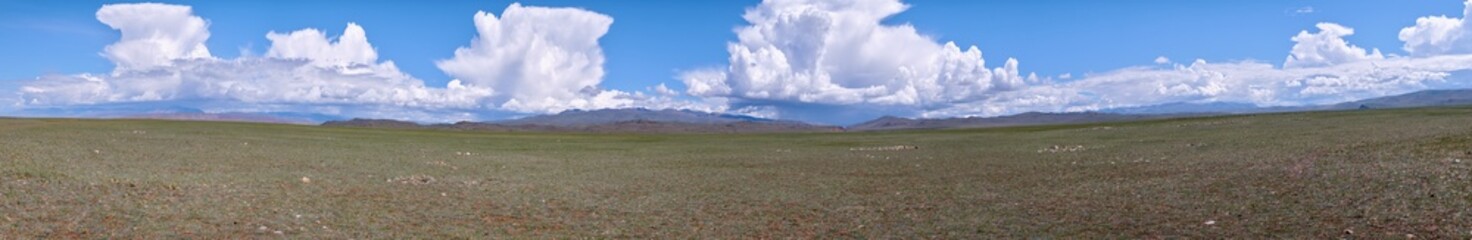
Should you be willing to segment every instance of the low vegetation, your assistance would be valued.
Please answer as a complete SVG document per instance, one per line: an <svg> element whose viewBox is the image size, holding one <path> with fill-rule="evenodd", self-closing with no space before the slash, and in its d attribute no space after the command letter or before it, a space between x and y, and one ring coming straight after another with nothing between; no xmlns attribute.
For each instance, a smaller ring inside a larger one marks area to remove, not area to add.
<svg viewBox="0 0 1472 240"><path fill-rule="evenodd" d="M1425 108L1236 116L1089 124L976 129L842 133L668 134L493 133L408 129L343 128L269 124L132 120L0 119L0 235L21 238L223 238L256 237L327 238L830 238L1466 238L1472 235L1472 123L1472 108Z"/></svg>

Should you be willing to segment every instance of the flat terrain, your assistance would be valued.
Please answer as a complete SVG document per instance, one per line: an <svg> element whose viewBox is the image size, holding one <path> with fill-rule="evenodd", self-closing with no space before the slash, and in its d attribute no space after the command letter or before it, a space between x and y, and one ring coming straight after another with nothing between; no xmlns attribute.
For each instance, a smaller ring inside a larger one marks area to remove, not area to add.
<svg viewBox="0 0 1472 240"><path fill-rule="evenodd" d="M345 128L241 123L118 120L0 119L0 236L59 238L188 238L277 237L300 238L705 238L1175 238L1179 237L1274 238L1466 238L1472 235L1472 108L1417 109L1295 113L1079 125L901 132L770 134L609 134L499 133Z"/></svg>

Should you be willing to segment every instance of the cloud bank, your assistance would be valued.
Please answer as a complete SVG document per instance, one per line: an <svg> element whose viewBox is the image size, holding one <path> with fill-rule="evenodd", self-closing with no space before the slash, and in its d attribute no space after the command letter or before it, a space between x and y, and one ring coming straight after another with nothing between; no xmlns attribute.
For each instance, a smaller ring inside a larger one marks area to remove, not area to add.
<svg viewBox="0 0 1472 240"><path fill-rule="evenodd" d="M209 35L206 22L192 13L190 7L164 4L146 3L104 5L97 14L100 21L122 32L123 38L104 49L104 54L118 66L111 74L87 74L43 76L21 87L21 98L27 106L42 107L137 102L172 102L176 105L186 105L190 102L235 102L244 105L376 105L402 107L409 111L416 109L472 109L480 106L480 99L490 94L490 90L453 82L443 87L427 87L421 81L401 72L390 62L380 62L362 27L351 23L335 41L316 29L303 29L286 34L268 33L266 37L272 44L265 57L245 57L234 59L219 59L210 56L204 44Z"/></svg>
<svg viewBox="0 0 1472 240"><path fill-rule="evenodd" d="M269 32L265 36L272 44L264 56L221 59L211 57L204 43L209 37L208 24L187 6L147 3L104 5L97 13L98 20L122 32L122 39L104 49L103 54L118 66L111 74L45 75L20 87L21 105L34 108L145 102L189 105L193 102L233 103L235 110L259 108L280 111L319 111L322 107L352 117L387 117L431 121L473 120L480 112L539 113L574 108L604 108L609 107L700 108L705 106L637 92L601 90L603 56L597 42L613 21L610 17L581 9L526 7L513 3L500 18L482 11L474 16L479 35L468 47L457 50L454 58L439 62L439 66L456 79L443 86L426 86L423 81L400 71L392 61L380 61L364 27L350 22L340 36L332 37L317 29L303 29L286 33Z"/></svg>
<svg viewBox="0 0 1472 240"><path fill-rule="evenodd" d="M1147 65L1076 77L1039 79L1030 74L1025 78L1018 69L1019 60L1009 59L998 67L988 68L975 45L962 50L955 43L938 41L918 33L909 25L884 25L880 21L909 7L897 0L830 1L824 0L768 0L748 10L744 16L749 25L735 29L738 40L728 44L729 62L726 68L690 70L680 76L691 95L724 100L736 107L776 108L779 113L796 113L821 108L859 109L869 115L892 114L894 109L920 117L994 116L1034 111L1086 111L1181 102L1239 102L1267 106L1289 106L1331 103L1410 92L1423 89L1472 87L1467 79L1455 77L1456 72L1472 69L1472 42L1466 38L1464 19L1425 16L1399 34L1412 56L1386 56L1377 49L1367 50L1349 43L1343 38L1354 34L1354 29L1333 23L1318 23L1314 32L1304 31L1288 39L1294 43L1281 67L1257 61L1213 63L1198 59L1188 64L1176 64L1163 56L1154 60L1155 66Z"/></svg>

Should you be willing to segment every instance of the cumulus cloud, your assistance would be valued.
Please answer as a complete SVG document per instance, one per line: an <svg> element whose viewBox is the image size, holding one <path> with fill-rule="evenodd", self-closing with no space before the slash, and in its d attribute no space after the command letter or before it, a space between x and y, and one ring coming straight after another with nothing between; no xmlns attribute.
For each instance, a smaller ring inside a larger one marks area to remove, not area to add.
<svg viewBox="0 0 1472 240"><path fill-rule="evenodd" d="M523 112L553 112L576 108L599 108L635 106L645 96L635 96L625 92L600 90L598 86L602 80L604 57L598 41L608 30L613 21L611 17L582 9L566 8L526 7L519 4L512 4L503 11L500 17L488 12L479 12L473 17L478 35L469 46L457 49L453 58L437 62L437 66L449 75L465 82L489 87L498 93L491 101L499 107Z"/></svg>
<svg viewBox="0 0 1472 240"><path fill-rule="evenodd" d="M189 6L147 3L107 5L98 11L98 19L123 32L123 38L103 51L119 67L111 74L44 75L20 87L19 102L26 107L56 107L148 102L169 102L188 105L200 102L225 103L211 105L222 111L297 111L330 112L358 117L386 117L426 121L466 120L480 112L552 112L575 108L641 107L658 108L684 108L719 112L722 108L676 99L670 96L600 89L603 58L597 39L606 32L613 19L585 10L526 7L513 3L499 19L489 13L478 13L475 18L479 35L470 47L457 50L455 58L439 62L441 69L458 78L441 87L426 86L423 81L400 71L392 61L380 61L364 27L350 22L340 36L329 36L321 30L308 28L287 33L270 32L264 35L272 43L265 55L225 59L212 58L203 43L208 39L207 21L193 15Z"/></svg>
<svg viewBox="0 0 1472 240"><path fill-rule="evenodd" d="M935 106L953 102L970 100L1023 85L1024 77L1018 73L1018 62L1011 58L1000 67L988 69L980 51L974 45L964 49L951 42L942 43L919 33L910 25L883 25L881 20L906 10L908 6L896 0L839 1L835 0L770 0L748 10L743 17L750 25L736 29L738 41L729 43L727 49L730 54L729 67L685 72L681 77L691 95L710 98L728 98L765 101L790 101L839 105L858 104L914 106Z"/></svg>
<svg viewBox="0 0 1472 240"><path fill-rule="evenodd" d="M96 12L96 18L103 23L121 32L121 40L106 47L102 54L117 65L120 70L141 69L169 66L174 59L202 59L212 57L204 43L209 37L208 23L201 18L193 15L191 7L153 3L142 3L138 4L113 4L105 5Z"/></svg>
<svg viewBox="0 0 1472 240"><path fill-rule="evenodd" d="M375 63L376 55L361 26L351 24L337 42L332 42L317 30L310 29L293 32L289 35L267 34L273 45L265 58L246 57L235 59L193 58L183 56L167 59L168 65L142 70L119 71L109 75L84 74L43 76L21 88L25 103L34 106L49 106L127 102L185 100L225 100L251 104L365 104L420 108L449 108L470 109L479 107L479 99L490 95L490 90L453 81L442 88L426 87L423 82L399 71L391 62Z"/></svg>
<svg viewBox="0 0 1472 240"><path fill-rule="evenodd" d="M219 59L210 57L204 43L209 36L204 19L192 15L188 6L146 3L107 5L98 11L98 19L124 33L122 39L105 49L103 54L113 61L119 69L110 74L44 75L20 87L21 103L29 107L52 107L137 102L230 102L248 106L293 106L362 105L398 108L402 112L428 112L440 109L474 109L482 107L481 100L492 93L489 89L453 81L443 87L427 87L423 82L399 71L391 62L376 62L377 55L361 26L352 24L334 41L317 29L304 29L287 34L267 33L272 45L266 57L243 57L235 59Z"/></svg>
<svg viewBox="0 0 1472 240"><path fill-rule="evenodd" d="M305 29L292 32L288 34L281 34L274 32L269 32L266 36L272 43L271 48L266 52L267 57L283 59L303 59L311 61L315 65L325 67L343 67L373 64L378 60L376 51L367 40L366 31L360 26L355 23L349 23L343 34L337 38L337 42L328 42L329 38L322 32L316 29Z"/></svg>
<svg viewBox="0 0 1472 240"><path fill-rule="evenodd" d="M1418 18L1415 26L1403 28L1399 33L1399 39L1405 42L1404 49L1413 56L1428 56L1446 54L1467 54L1472 53L1472 36L1468 36L1469 27L1465 18L1472 15L1472 0L1464 2L1463 18L1453 18L1445 16L1429 16Z"/></svg>
<svg viewBox="0 0 1472 240"><path fill-rule="evenodd" d="M1303 31L1290 39L1296 43L1292 48L1289 55L1284 63L1284 68L1290 68L1328 66L1373 59L1383 59L1383 56L1377 48L1368 54L1365 49L1350 44L1342 38L1354 34L1354 30L1334 23L1320 23L1315 26L1319 29L1319 33L1311 33Z"/></svg>
<svg viewBox="0 0 1472 240"><path fill-rule="evenodd" d="M1354 29L1333 23L1316 24L1317 32L1304 31L1289 39L1295 43L1282 66L1255 61L1211 63L1201 59L1182 65L1163 56L1155 58L1155 66L1140 66L1081 76L1059 77L1062 81L1021 77L1016 59L1010 59L999 68L986 69L979 50L972 46L963 51L953 43L941 44L915 32L909 25L882 25L879 20L904 10L908 6L893 0L854 1L770 0L748 10L744 17L751 25L735 30L739 41L728 44L729 67L688 71L680 74L690 95L723 100L737 108L763 107L766 112L790 113L795 111L845 113L855 112L826 108L859 108L874 116L881 109L909 109L920 117L993 116L1035 111L1050 112L1086 111L1181 102L1237 102L1268 106L1289 106L1333 103L1409 92L1424 89L1472 87L1472 83L1453 75L1472 70L1472 56L1451 54L1457 51L1433 51L1427 46L1453 49L1472 45L1460 42L1461 20L1442 17L1424 18L1400 34L1416 57L1385 56L1376 49L1368 50L1351 44L1343 38L1354 34Z"/></svg>
<svg viewBox="0 0 1472 240"><path fill-rule="evenodd" d="M1248 61L1244 62L1214 63L1198 60L1189 65L1177 64L1169 68L1134 67L1085 77L1077 81L1064 83L1035 85L1015 91L1004 92L985 99L922 113L928 117L967 116L992 116L1032 111L1051 112L1089 111L1112 108L1142 106L1178 102L1233 102L1248 103L1264 106L1291 106L1334 103L1435 88L1461 88L1472 87L1472 82L1450 78L1453 72L1472 70L1472 56L1461 55L1427 58L1395 58L1373 61L1365 61L1320 67L1290 68L1276 68L1272 64Z"/></svg>

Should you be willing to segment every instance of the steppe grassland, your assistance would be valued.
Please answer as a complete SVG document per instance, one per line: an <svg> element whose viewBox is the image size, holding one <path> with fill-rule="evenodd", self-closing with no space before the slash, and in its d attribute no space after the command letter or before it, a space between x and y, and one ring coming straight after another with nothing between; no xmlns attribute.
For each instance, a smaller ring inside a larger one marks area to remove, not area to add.
<svg viewBox="0 0 1472 240"><path fill-rule="evenodd" d="M1401 238L1410 236L1464 238L1472 235L1472 108L1414 109L1275 114L1078 125L856 133L748 134L595 134L495 133L337 128L271 124L126 120L0 119L0 237L159 237L442 238L500 236L523 237L665 238L1022 237L1101 238L1205 237Z"/></svg>

